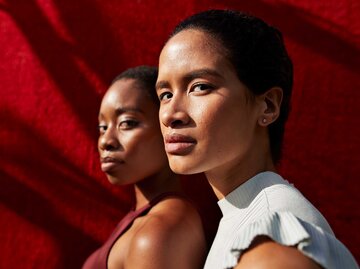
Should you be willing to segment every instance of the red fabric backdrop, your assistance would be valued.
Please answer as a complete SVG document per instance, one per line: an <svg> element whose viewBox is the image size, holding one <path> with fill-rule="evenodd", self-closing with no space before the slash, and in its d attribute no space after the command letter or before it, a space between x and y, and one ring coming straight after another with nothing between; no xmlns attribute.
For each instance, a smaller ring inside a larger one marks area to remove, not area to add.
<svg viewBox="0 0 360 269"><path fill-rule="evenodd" d="M133 1L103 0L0 0L0 238L0 268L79 268L86 256L101 244L129 207L132 199L132 194L129 188L111 186L100 171L96 149L97 125L97 112L101 97L112 78L127 67L143 64L156 64L159 51L169 32L180 19L195 12L210 8L234 8L248 11L279 27L283 32L295 66L295 83L291 115L287 127L283 161L279 171L292 182L321 210L332 226L339 239L347 245L359 262L360 255L360 214L359 210L360 138L359 104L360 100L359 64L360 2L356 0L258 0L246 1L224 0L163 1L141 0ZM207 219L206 224L210 232L215 227L218 214L214 198L205 181L199 177L184 180L185 186Z"/></svg>

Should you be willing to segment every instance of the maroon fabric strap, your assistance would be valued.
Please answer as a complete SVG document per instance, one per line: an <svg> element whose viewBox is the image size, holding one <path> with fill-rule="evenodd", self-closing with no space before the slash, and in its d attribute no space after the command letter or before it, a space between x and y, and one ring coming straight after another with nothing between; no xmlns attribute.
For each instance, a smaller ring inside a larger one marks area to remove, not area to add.
<svg viewBox="0 0 360 269"><path fill-rule="evenodd" d="M174 192L167 192L159 195L152 200L146 205L139 209L134 211L130 211L118 224L108 239L101 248L97 250L87 259L82 268L83 269L107 269L107 259L109 254L112 247L115 243L118 238L128 229L136 218L146 215L150 210L154 206L159 202L165 198L172 196L180 197L183 198L187 198L180 193Z"/></svg>

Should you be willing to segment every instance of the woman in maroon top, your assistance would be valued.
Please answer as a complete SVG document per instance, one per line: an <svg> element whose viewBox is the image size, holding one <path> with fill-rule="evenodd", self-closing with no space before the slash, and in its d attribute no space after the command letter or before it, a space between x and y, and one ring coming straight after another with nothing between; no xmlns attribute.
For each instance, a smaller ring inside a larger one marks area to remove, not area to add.
<svg viewBox="0 0 360 269"><path fill-rule="evenodd" d="M178 177L169 168L160 130L158 116L159 102L154 89L157 76L157 68L142 66L125 71L116 78L102 100L99 115L99 132L98 149L100 154L101 168L112 184L121 185L134 184L136 202L133 211L129 212L118 225L106 243L89 257L85 263L82 269L99 269L106 268L113 269L132 268L137 269L202 268L206 253L206 243L200 216L192 205L182 196Z"/></svg>

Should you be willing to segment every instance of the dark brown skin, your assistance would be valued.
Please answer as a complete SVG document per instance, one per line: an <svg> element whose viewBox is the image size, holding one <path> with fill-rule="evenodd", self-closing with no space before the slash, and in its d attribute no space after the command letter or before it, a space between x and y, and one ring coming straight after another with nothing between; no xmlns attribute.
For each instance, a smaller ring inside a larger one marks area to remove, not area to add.
<svg viewBox="0 0 360 269"><path fill-rule="evenodd" d="M185 151L175 151L176 147L172 140L166 141L165 145L171 169L175 172L181 174L190 174L204 172L219 200L250 178L263 171L276 171L271 157L268 132L267 127L278 118L282 99L282 89L275 87L270 89L262 95L250 97L249 89L239 80L234 67L226 56L225 49L220 42L205 32L195 29L187 29L178 33L169 40L160 54L159 73L157 84L157 93L161 100L160 111L161 130L165 138L173 134L185 136L191 141ZM294 268L313 269L319 267L314 261L305 256L295 248L283 246L268 239L249 248L241 258L236 268Z"/></svg>
<svg viewBox="0 0 360 269"><path fill-rule="evenodd" d="M181 193L181 190L178 177L170 170L164 149L163 141L159 127L158 114L158 108L134 79L121 79L113 84L103 98L99 115L99 127L100 133L98 147L102 163L102 169L106 174L110 182L118 185L133 184L135 189L136 209L140 208L161 193L172 191ZM152 208L148 214L135 220L132 226L116 241L109 254L108 269L136 269L201 268L206 255L206 243L201 220L198 213L188 201L175 196L165 199Z"/></svg>

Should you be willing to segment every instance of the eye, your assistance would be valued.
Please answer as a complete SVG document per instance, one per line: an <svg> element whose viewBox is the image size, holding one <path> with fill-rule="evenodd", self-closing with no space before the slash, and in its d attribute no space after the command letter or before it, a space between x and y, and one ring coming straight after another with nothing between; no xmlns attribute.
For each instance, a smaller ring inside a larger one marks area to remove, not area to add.
<svg viewBox="0 0 360 269"><path fill-rule="evenodd" d="M129 130L135 128L139 125L139 122L135 120L124 120L119 123L119 128L122 130Z"/></svg>
<svg viewBox="0 0 360 269"><path fill-rule="evenodd" d="M107 128L107 126L103 124L99 124L98 127L99 132L100 134L104 134L106 132Z"/></svg>
<svg viewBox="0 0 360 269"><path fill-rule="evenodd" d="M206 92L210 91L214 89L214 87L208 84L202 83L198 83L200 84L196 84L191 88L190 92L200 93L205 92Z"/></svg>
<svg viewBox="0 0 360 269"><path fill-rule="evenodd" d="M160 101L167 100L171 99L173 96L174 95L170 92L164 92L159 95L159 99Z"/></svg>

